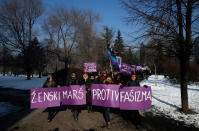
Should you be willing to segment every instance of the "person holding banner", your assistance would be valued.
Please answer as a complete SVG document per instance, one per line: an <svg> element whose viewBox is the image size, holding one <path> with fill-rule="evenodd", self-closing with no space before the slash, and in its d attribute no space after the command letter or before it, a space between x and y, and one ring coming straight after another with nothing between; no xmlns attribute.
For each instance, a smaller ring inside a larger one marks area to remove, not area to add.
<svg viewBox="0 0 199 131"><path fill-rule="evenodd" d="M79 85L79 80L78 82L77 76L75 72L72 72L71 75L71 80L68 82L67 83L68 87L70 85ZM79 106L74 106L76 105L72 106L71 105L72 109L71 111L74 118L74 120L78 121L76 120L78 120L78 116L81 111L79 108Z"/></svg>
<svg viewBox="0 0 199 131"><path fill-rule="evenodd" d="M110 119L110 108L108 107L104 107L103 114L103 116L105 120L108 130L109 129L111 128ZM109 74L105 80L104 79L104 84L112 84L113 83L112 79L110 75Z"/></svg>
<svg viewBox="0 0 199 131"><path fill-rule="evenodd" d="M121 88L123 86L123 82L121 78L121 76L122 75L118 74L114 76L115 80L114 79L114 83L120 85Z"/></svg>
<svg viewBox="0 0 199 131"><path fill-rule="evenodd" d="M90 113L91 109L92 111L91 97L91 86L92 82L89 78L88 74L86 73L83 74L83 80L82 78L81 84L86 86L86 92L87 90L86 96L86 100L88 113Z"/></svg>
<svg viewBox="0 0 199 131"><path fill-rule="evenodd" d="M103 83L102 74L101 72L98 72L97 76L94 78L97 79L97 84L102 84Z"/></svg>
<svg viewBox="0 0 199 131"><path fill-rule="evenodd" d="M132 73L131 76L130 81L127 82L127 86L140 86L140 85L136 78L136 74L134 73Z"/></svg>
<svg viewBox="0 0 199 131"><path fill-rule="evenodd" d="M87 100L88 98L87 102L88 100L88 110L89 112L92 111L92 103L91 90L91 85L93 84L97 84L97 79L96 81L94 73L91 73L90 75L89 82L88 95Z"/></svg>
<svg viewBox="0 0 199 131"><path fill-rule="evenodd" d="M128 116L130 116L130 118L133 118L133 123L135 123L137 129L142 129L141 122L141 117L139 113L139 110L127 110L129 111L125 111L125 115ZM132 86L137 87L141 86L140 85L138 81L136 79L136 75L137 74L133 73L131 75L131 80L127 82L127 86L132 87Z"/></svg>
<svg viewBox="0 0 199 131"><path fill-rule="evenodd" d="M93 74L95 75L95 82L93 83L98 84L102 83L102 82L99 75L98 74L98 73Z"/></svg>
<svg viewBox="0 0 199 131"><path fill-rule="evenodd" d="M107 76L107 74L105 70L104 69L102 72L102 76L101 77L103 82L106 78Z"/></svg>
<svg viewBox="0 0 199 131"><path fill-rule="evenodd" d="M49 76L43 86L43 88L56 88L56 84L51 75L50 78ZM56 109L58 108L54 107L50 107L46 109L50 112L48 112L48 117L47 118L48 122L52 121L53 117L57 114L57 110Z"/></svg>

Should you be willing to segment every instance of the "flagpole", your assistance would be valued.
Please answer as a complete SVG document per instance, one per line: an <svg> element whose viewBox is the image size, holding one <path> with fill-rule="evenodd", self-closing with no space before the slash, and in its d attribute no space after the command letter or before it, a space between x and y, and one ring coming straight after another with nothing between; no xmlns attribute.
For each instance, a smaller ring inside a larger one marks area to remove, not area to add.
<svg viewBox="0 0 199 131"><path fill-rule="evenodd" d="M112 78L114 78L112 65L111 63L111 59L109 55L110 66L112 74ZM110 44L108 44L107 46L107 50L109 48Z"/></svg>
<svg viewBox="0 0 199 131"><path fill-rule="evenodd" d="M109 56L110 66L112 74L112 78L114 78L112 65L111 62L111 61Z"/></svg>

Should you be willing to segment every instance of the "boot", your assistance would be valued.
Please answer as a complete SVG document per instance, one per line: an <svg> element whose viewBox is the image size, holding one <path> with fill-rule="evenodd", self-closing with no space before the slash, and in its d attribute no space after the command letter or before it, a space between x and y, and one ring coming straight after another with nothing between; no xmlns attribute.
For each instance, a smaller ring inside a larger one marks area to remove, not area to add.
<svg viewBox="0 0 199 131"><path fill-rule="evenodd" d="M111 125L109 121L107 124L107 129L110 129L111 127Z"/></svg>

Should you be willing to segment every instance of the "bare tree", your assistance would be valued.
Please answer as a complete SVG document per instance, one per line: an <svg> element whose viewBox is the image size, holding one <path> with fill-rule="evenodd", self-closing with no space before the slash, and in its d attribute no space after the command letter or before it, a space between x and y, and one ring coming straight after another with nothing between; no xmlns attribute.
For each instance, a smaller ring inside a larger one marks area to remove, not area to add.
<svg viewBox="0 0 199 131"><path fill-rule="evenodd" d="M156 0L122 0L122 4L127 11L129 15L127 19L128 22L138 22L146 28L143 32L144 36L153 39L159 39L163 43L163 47L169 52L178 57L180 64L181 80L180 85L181 83L181 100L182 108L183 112L187 112L189 108L188 103L187 85L188 77L188 73L189 61L192 51L193 44L193 40L198 34L198 26L196 26L199 22L199 0L160 0L162 1Z"/></svg>
<svg viewBox="0 0 199 131"><path fill-rule="evenodd" d="M58 7L57 9L48 16L44 24L43 28L49 35L49 40L50 38L52 43L53 42L55 46L55 50L51 50L49 51L57 56L57 60L65 63L65 69L67 69L69 65L72 58L71 56L74 51L74 47L81 47L81 52L82 50L87 51L91 49L89 48L85 48L90 46L92 42L93 32L93 26L94 22L98 20L98 16L91 13L93 12L89 11L84 11L73 8L70 10L67 9L62 7ZM78 56L83 56L87 57L89 53L85 52L82 54Z"/></svg>
<svg viewBox="0 0 199 131"><path fill-rule="evenodd" d="M83 22L79 23L78 40L77 54L79 57L80 63L78 64L83 65L84 62L97 62L98 53L99 49L97 49L97 37L95 29L95 25L99 20L99 15L92 12L93 11L87 10L89 11L84 11L84 16L82 18L84 19Z"/></svg>
<svg viewBox="0 0 199 131"><path fill-rule="evenodd" d="M24 60L24 68L27 73L27 79L30 80L31 68L30 60L31 62L31 56L27 50L26 52L26 50L29 45L32 38L33 27L37 19L38 19L42 12L42 4L41 0L1 0L0 9L0 37L1 41L5 43L15 51L19 52L19 53L23 54Z"/></svg>

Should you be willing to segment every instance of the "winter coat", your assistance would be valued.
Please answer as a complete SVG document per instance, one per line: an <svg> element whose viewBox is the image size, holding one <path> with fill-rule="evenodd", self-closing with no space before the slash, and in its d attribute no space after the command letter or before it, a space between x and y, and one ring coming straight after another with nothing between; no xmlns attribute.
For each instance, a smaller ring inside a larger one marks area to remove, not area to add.
<svg viewBox="0 0 199 131"><path fill-rule="evenodd" d="M86 87L86 92L87 90L86 97L86 102L88 106L89 106L93 105L90 103L92 103L91 98L91 85L96 83L94 83L94 80L86 79L87 80L83 79L81 81L81 85L85 85ZM90 89L90 90L89 91L89 89Z"/></svg>
<svg viewBox="0 0 199 131"><path fill-rule="evenodd" d="M103 84L103 80L102 77L99 76L98 79L95 79L95 84Z"/></svg>
<svg viewBox="0 0 199 131"><path fill-rule="evenodd" d="M127 81L127 86L140 86L139 82L136 80L132 80L128 82Z"/></svg>
<svg viewBox="0 0 199 131"><path fill-rule="evenodd" d="M43 88L56 88L56 84L53 80L52 82L46 81L43 86Z"/></svg>
<svg viewBox="0 0 199 131"><path fill-rule="evenodd" d="M67 83L68 87L70 85L79 85L79 83L78 79L72 79Z"/></svg>
<svg viewBox="0 0 199 131"><path fill-rule="evenodd" d="M86 87L87 92L88 90L88 88L91 87L91 83L89 79L84 80L86 79L82 79L80 83L81 85L85 85Z"/></svg>

